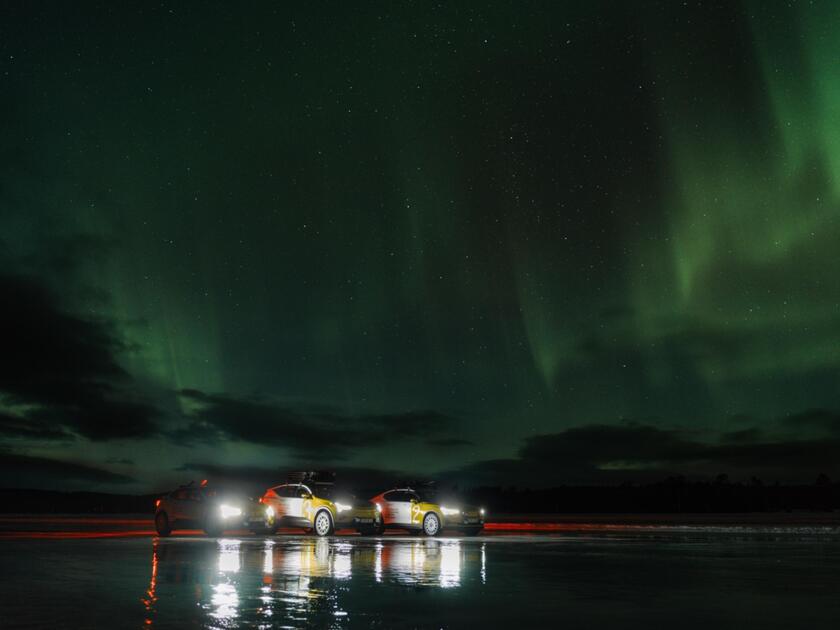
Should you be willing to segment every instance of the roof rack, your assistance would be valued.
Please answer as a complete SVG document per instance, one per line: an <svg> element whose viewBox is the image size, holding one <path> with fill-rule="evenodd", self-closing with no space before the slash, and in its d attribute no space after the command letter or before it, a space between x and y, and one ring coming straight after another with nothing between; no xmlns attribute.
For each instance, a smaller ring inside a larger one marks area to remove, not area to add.
<svg viewBox="0 0 840 630"><path fill-rule="evenodd" d="M406 480L402 480L394 487L417 490L421 489L426 490L434 490L437 482L434 480L425 480L410 479Z"/></svg>
<svg viewBox="0 0 840 630"><path fill-rule="evenodd" d="M294 471L287 473L287 481L295 483L335 484L335 473L326 471Z"/></svg>

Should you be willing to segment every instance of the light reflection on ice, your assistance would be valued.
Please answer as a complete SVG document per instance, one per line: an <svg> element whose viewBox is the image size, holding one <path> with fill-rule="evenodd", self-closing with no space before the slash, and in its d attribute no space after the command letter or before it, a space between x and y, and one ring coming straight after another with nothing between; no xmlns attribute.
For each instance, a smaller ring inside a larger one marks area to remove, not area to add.
<svg viewBox="0 0 840 630"><path fill-rule="evenodd" d="M190 546L168 543L166 555L153 550L152 584L161 570L182 580L196 578L194 596L208 627L271 626L280 622L291 627L310 625L313 619L320 619L323 626L340 627L354 617L353 600L347 597L351 589L375 584L377 589L412 588L450 589L463 587L472 567L475 584L485 584L487 565L485 546L465 543L456 539L393 539L276 537L263 539L221 539L207 546L197 542ZM148 614L154 599L148 592L144 602ZM177 589L180 582L170 582L163 587ZM166 570L166 561L172 562L172 569ZM161 557L162 568L156 567Z"/></svg>
<svg viewBox="0 0 840 630"><path fill-rule="evenodd" d="M229 583L220 583L213 586L213 594L211 600L214 610L210 613L212 617L221 620L228 620L236 618L238 614L238 610L239 598L235 586Z"/></svg>
<svg viewBox="0 0 840 630"><path fill-rule="evenodd" d="M352 545L345 543L338 543L333 547L332 564L330 574L337 579L349 579L352 575L352 562L350 554L352 549Z"/></svg>
<svg viewBox="0 0 840 630"><path fill-rule="evenodd" d="M222 539L218 541L219 549L219 559L218 563L219 571L223 573L231 572L236 573L240 570L240 540Z"/></svg>
<svg viewBox="0 0 840 630"><path fill-rule="evenodd" d="M381 542L378 542L375 549L374 574L376 582L381 583L382 581L382 554L383 546Z"/></svg>
<svg viewBox="0 0 840 630"><path fill-rule="evenodd" d="M440 586L444 588L449 588L460 585L461 555L460 544L457 542L443 544L440 551Z"/></svg>

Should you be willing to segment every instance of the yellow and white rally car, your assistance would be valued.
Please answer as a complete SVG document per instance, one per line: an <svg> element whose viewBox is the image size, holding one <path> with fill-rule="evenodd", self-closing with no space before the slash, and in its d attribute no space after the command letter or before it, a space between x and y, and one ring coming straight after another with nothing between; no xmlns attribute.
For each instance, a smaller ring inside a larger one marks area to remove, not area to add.
<svg viewBox="0 0 840 630"><path fill-rule="evenodd" d="M369 535L381 531L381 515L373 504L365 500L359 501L348 492L338 488L330 481L307 480L298 482L294 481L269 488L260 499L261 503L273 509L275 519L274 531L281 527L300 527L313 532L318 536L332 535L336 529L348 528L357 530L361 535Z"/></svg>
<svg viewBox="0 0 840 630"><path fill-rule="evenodd" d="M371 502L376 505L382 516L382 529L389 528L406 529L413 533L420 533L430 536L438 536L443 529L455 529L466 535L475 535L483 529L485 512L483 508L438 504L430 497L422 497L420 493L411 488L394 488L372 498Z"/></svg>

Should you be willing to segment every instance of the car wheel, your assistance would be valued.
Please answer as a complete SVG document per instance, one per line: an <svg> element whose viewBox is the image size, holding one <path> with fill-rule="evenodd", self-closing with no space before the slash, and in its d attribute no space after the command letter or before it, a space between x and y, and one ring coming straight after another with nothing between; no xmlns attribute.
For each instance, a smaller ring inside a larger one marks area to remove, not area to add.
<svg viewBox="0 0 840 630"><path fill-rule="evenodd" d="M434 537L438 535L440 531L440 518L433 512L428 512L423 519L422 533L430 537Z"/></svg>
<svg viewBox="0 0 840 630"><path fill-rule="evenodd" d="M167 514L164 512L159 512L155 517L155 525L158 536L169 536L172 530Z"/></svg>
<svg viewBox="0 0 840 630"><path fill-rule="evenodd" d="M322 537L327 536L332 534L334 530L332 519L328 511L322 510L316 514L313 526L313 530L316 536Z"/></svg>

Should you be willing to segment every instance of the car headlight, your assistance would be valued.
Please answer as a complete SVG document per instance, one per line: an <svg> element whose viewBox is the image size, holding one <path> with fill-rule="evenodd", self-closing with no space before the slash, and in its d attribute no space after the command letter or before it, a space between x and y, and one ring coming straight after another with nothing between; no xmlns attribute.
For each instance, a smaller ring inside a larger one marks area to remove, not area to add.
<svg viewBox="0 0 840 630"><path fill-rule="evenodd" d="M220 507L221 516L223 519L242 515L242 511L240 508L223 504Z"/></svg>
<svg viewBox="0 0 840 630"><path fill-rule="evenodd" d="M455 508L452 508L441 506L441 512L446 516L450 516L460 514L460 510Z"/></svg>
<svg viewBox="0 0 840 630"><path fill-rule="evenodd" d="M336 509L339 513L350 510L352 506L338 502L336 502L335 505Z"/></svg>
<svg viewBox="0 0 840 630"><path fill-rule="evenodd" d="M376 508L379 513L383 512L382 511L382 507L381 504L377 503L375 503Z"/></svg>
<svg viewBox="0 0 840 630"><path fill-rule="evenodd" d="M265 513L266 511L266 515L269 519L274 517L275 513L275 512L272 506L266 506Z"/></svg>
<svg viewBox="0 0 840 630"><path fill-rule="evenodd" d="M479 512L481 516L484 516L485 514L485 510L484 508L480 508Z"/></svg>

